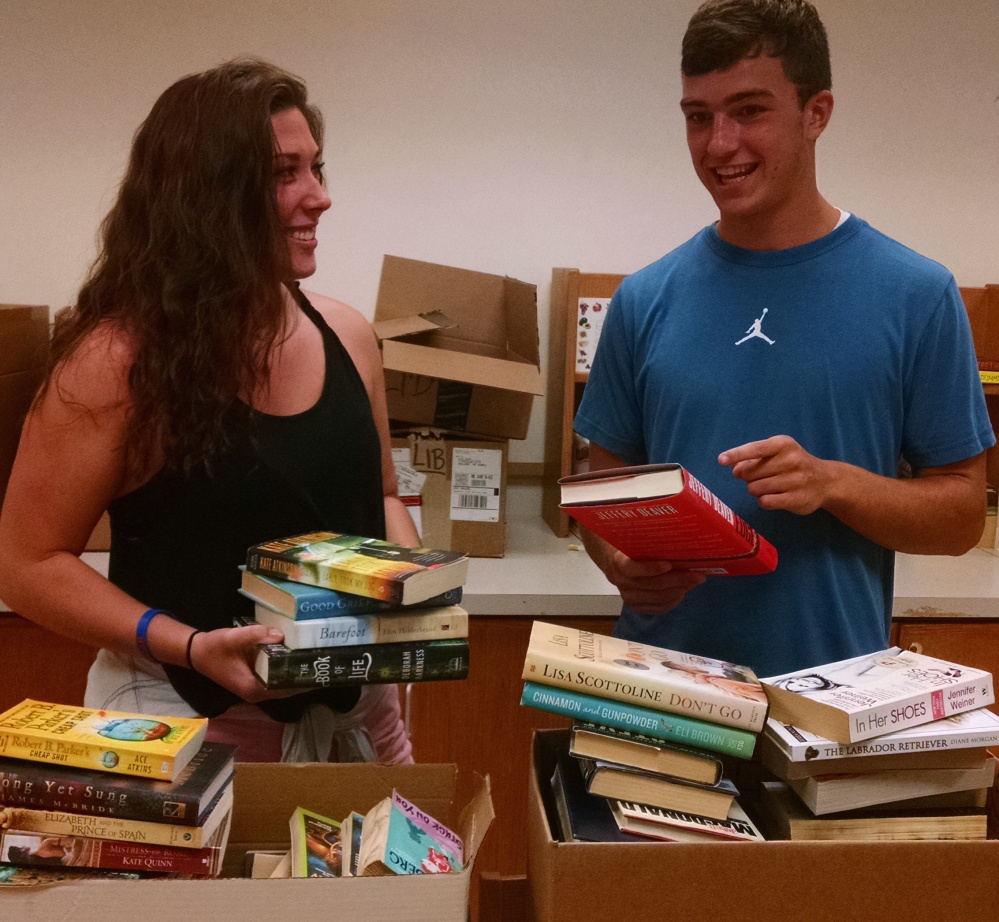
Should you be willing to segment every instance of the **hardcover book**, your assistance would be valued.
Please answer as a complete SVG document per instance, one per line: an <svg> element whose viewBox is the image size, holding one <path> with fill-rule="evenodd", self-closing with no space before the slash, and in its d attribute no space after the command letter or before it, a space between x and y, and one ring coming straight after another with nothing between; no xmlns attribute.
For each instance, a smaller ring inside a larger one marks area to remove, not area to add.
<svg viewBox="0 0 999 922"><path fill-rule="evenodd" d="M576 474L560 479L561 508L589 530L631 558L638 560L669 560L675 569L695 570L716 575L750 575L771 573L777 566L778 552L770 543L679 464L649 464Z"/></svg>
<svg viewBox="0 0 999 922"><path fill-rule="evenodd" d="M255 621L280 630L284 635L283 645L291 649L358 646L370 644L462 638L468 637L468 615L464 609L457 605L411 611L396 610L379 615L344 615L300 621L293 621L258 602L255 607Z"/></svg>
<svg viewBox="0 0 999 922"><path fill-rule="evenodd" d="M970 791L982 791L992 786L995 776L996 758L987 754L976 767L955 769L906 769L860 774L829 774L790 780L788 784L815 816L950 793Z"/></svg>
<svg viewBox="0 0 999 922"><path fill-rule="evenodd" d="M759 746L762 763L779 777L786 779L841 772L867 772L898 768L953 768L968 767L980 763L988 747L999 744L999 716L987 708L979 709L851 744L841 744L770 718L760 740Z"/></svg>
<svg viewBox="0 0 999 922"><path fill-rule="evenodd" d="M441 823L430 817L393 790L392 796L383 799L364 815L358 866L358 876L382 876L396 874L430 874L462 871L463 862L463 847L460 837Z"/></svg>
<svg viewBox="0 0 999 922"><path fill-rule="evenodd" d="M717 783L722 777L723 767L720 759L702 750L665 743L652 737L626 731L614 730L592 723L576 721L570 734L569 751L574 756L618 764L709 785Z"/></svg>
<svg viewBox="0 0 999 922"><path fill-rule="evenodd" d="M309 621L315 619L326 619L335 616L365 615L400 611L390 603L352 593L342 592L252 572L241 566L241 585L239 591L244 595L295 621ZM443 607L460 604L463 588L459 586L415 605L401 609L409 612L410 608Z"/></svg>
<svg viewBox="0 0 999 922"><path fill-rule="evenodd" d="M988 815L982 809L970 808L961 809L901 808L890 811L866 809L816 818L784 783L767 781L761 784L761 808L766 815L768 838L799 840L838 840L881 841L986 839Z"/></svg>
<svg viewBox="0 0 999 922"><path fill-rule="evenodd" d="M329 687L374 684L391 684L430 681L460 680L467 678L469 667L469 644L466 638L453 639L300 650L290 650L282 644L260 644L254 665L255 673L269 689Z"/></svg>
<svg viewBox="0 0 999 922"><path fill-rule="evenodd" d="M698 785L647 772L582 758L580 765L588 792L616 800L626 800L721 820L726 820L738 791L732 782L724 778L714 786Z"/></svg>
<svg viewBox="0 0 999 922"><path fill-rule="evenodd" d="M525 682L521 700L522 705L611 728L640 732L645 735L660 740L680 743L744 759L751 759L758 735L750 731L711 723L680 715L532 682Z"/></svg>
<svg viewBox="0 0 999 922"><path fill-rule="evenodd" d="M121 870L160 875L167 874L201 877L215 877L220 874L229 825L226 821L217 830L204 848L182 848L70 835L56 835L12 829L0 830L0 861L19 866L48 866Z"/></svg>
<svg viewBox="0 0 999 922"><path fill-rule="evenodd" d="M744 841L764 841L764 837L737 800L732 803L727 819L721 820L627 801L611 800L609 804L616 822L621 830L650 838L669 841L704 842L721 840Z"/></svg>
<svg viewBox="0 0 999 922"><path fill-rule="evenodd" d="M766 694L752 670L747 667L572 628L534 621L522 673L525 680L571 690L579 690L599 696L757 732L763 728L768 706Z"/></svg>
<svg viewBox="0 0 999 922"><path fill-rule="evenodd" d="M212 837L223 823L228 823L233 801L233 786L230 780L217 795L195 826L154 821L129 820L112 817L6 806L0 808L0 825L26 832L37 832L60 836L83 836L108 840L196 849L208 847Z"/></svg>
<svg viewBox="0 0 999 922"><path fill-rule="evenodd" d="M422 602L463 585L467 575L468 557L460 552L422 548L410 548L379 539L320 531L268 542L252 547L248 550L246 566L249 571L364 596L397 605L408 605Z"/></svg>
<svg viewBox="0 0 999 922"><path fill-rule="evenodd" d="M0 802L9 806L98 815L123 819L163 821L179 825L196 825L200 817L233 772L236 746L205 741L174 781L149 780L56 764L0 757Z"/></svg>
<svg viewBox="0 0 999 922"><path fill-rule="evenodd" d="M0 715L0 756L65 765L154 779L175 780L200 747L206 734L208 722L206 718L164 717L26 700Z"/></svg>
<svg viewBox="0 0 999 922"><path fill-rule="evenodd" d="M587 792L579 762L564 752L560 752L551 781L552 789L561 832L561 841L568 842L635 842L634 836L619 829L607 799Z"/></svg>
<svg viewBox="0 0 999 922"><path fill-rule="evenodd" d="M342 877L342 853L340 837L340 822L298 806L289 820L290 834L291 877L297 878L320 877Z"/></svg>
<svg viewBox="0 0 999 922"><path fill-rule="evenodd" d="M848 744L941 719L956 713L968 712L994 703L993 678L988 672L894 647L886 650L761 680L771 703L771 718L843 744Z"/></svg>

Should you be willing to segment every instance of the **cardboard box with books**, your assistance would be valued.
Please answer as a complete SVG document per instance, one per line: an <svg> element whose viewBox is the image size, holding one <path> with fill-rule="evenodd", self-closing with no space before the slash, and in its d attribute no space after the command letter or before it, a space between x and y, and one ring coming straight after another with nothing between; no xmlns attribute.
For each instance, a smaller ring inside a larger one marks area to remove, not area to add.
<svg viewBox="0 0 999 922"><path fill-rule="evenodd" d="M650 919L699 919L737 915L743 922L771 922L805 915L820 920L881 919L891 922L950 919L972 922L993 920L999 900L999 841L814 842L772 841L733 844L729 842L694 844L663 842L613 843L556 841L557 815L550 780L569 731L536 731L528 796L528 888L533 918L547 922L591 922L612 917L616 922L646 922Z"/></svg>
<svg viewBox="0 0 999 922"><path fill-rule="evenodd" d="M472 439L453 433L424 428L396 431L392 439L392 452L401 492L418 498L419 502L410 508L423 544L431 547L460 551L471 557L503 557L505 552L506 500L508 441L504 439Z"/></svg>
<svg viewBox="0 0 999 922"><path fill-rule="evenodd" d="M286 917L290 911L304 918L362 918L369 922L386 922L400 918L401 906L410 922L466 922L474 857L494 817L488 779L459 772L454 765L426 764L404 766L381 764L237 764L232 822L221 879L207 880L108 881L73 880L42 887L0 888L5 917L28 922L48 922L52 919L71 918L79 922L104 922L113 906L150 906L158 922L189 922L209 914L220 922L255 922ZM343 817L356 810L365 812L395 791L460 834L466 846L465 869L459 873L331 879L320 885L304 879L254 880L244 878L247 852L288 850L290 817L299 806L326 816Z"/></svg>
<svg viewBox="0 0 999 922"><path fill-rule="evenodd" d="M390 418L406 424L425 425L477 435L519 439L525 438L535 397L545 394L540 367L536 286L516 279L385 255L374 316L374 329L381 343Z"/></svg>

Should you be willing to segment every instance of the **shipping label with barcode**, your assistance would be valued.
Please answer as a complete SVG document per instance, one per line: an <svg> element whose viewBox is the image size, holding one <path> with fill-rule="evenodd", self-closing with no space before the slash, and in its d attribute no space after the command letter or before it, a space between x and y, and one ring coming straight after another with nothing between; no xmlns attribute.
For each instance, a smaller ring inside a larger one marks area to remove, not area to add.
<svg viewBox="0 0 999 922"><path fill-rule="evenodd" d="M451 520L490 522L499 522L502 475L502 450L454 447L452 457L450 513Z"/></svg>

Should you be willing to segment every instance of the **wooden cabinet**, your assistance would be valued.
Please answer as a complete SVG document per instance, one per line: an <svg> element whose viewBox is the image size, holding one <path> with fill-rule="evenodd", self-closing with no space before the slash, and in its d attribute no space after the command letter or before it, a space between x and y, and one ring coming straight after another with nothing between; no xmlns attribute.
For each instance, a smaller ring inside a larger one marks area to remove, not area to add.
<svg viewBox="0 0 999 922"><path fill-rule="evenodd" d="M600 299L612 297L625 276L616 274L599 274L581 273L578 269L558 268L552 270L545 446L542 505L542 517L557 536L564 537L569 534L569 518L559 507L558 479L572 473L573 437L572 423L585 386L587 375L576 371L577 337L580 299L591 298Z"/></svg>
<svg viewBox="0 0 999 922"><path fill-rule="evenodd" d="M983 370L999 373L999 284L990 284L982 287L962 287L960 291L967 311L980 368L984 365ZM984 390L990 418L994 430L999 431L999 383L985 383ZM987 481L994 486L999 486L999 446L987 451Z"/></svg>

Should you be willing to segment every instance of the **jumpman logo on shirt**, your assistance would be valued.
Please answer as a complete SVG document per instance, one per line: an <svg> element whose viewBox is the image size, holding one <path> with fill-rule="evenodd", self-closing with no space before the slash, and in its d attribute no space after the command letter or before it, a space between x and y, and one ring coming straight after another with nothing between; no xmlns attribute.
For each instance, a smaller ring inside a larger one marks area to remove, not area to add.
<svg viewBox="0 0 999 922"><path fill-rule="evenodd" d="M763 319L768 311L765 307L760 317L756 319L747 331L745 336L734 344L739 345L753 338L760 338L772 345L775 341L764 334L761 328Z"/></svg>

